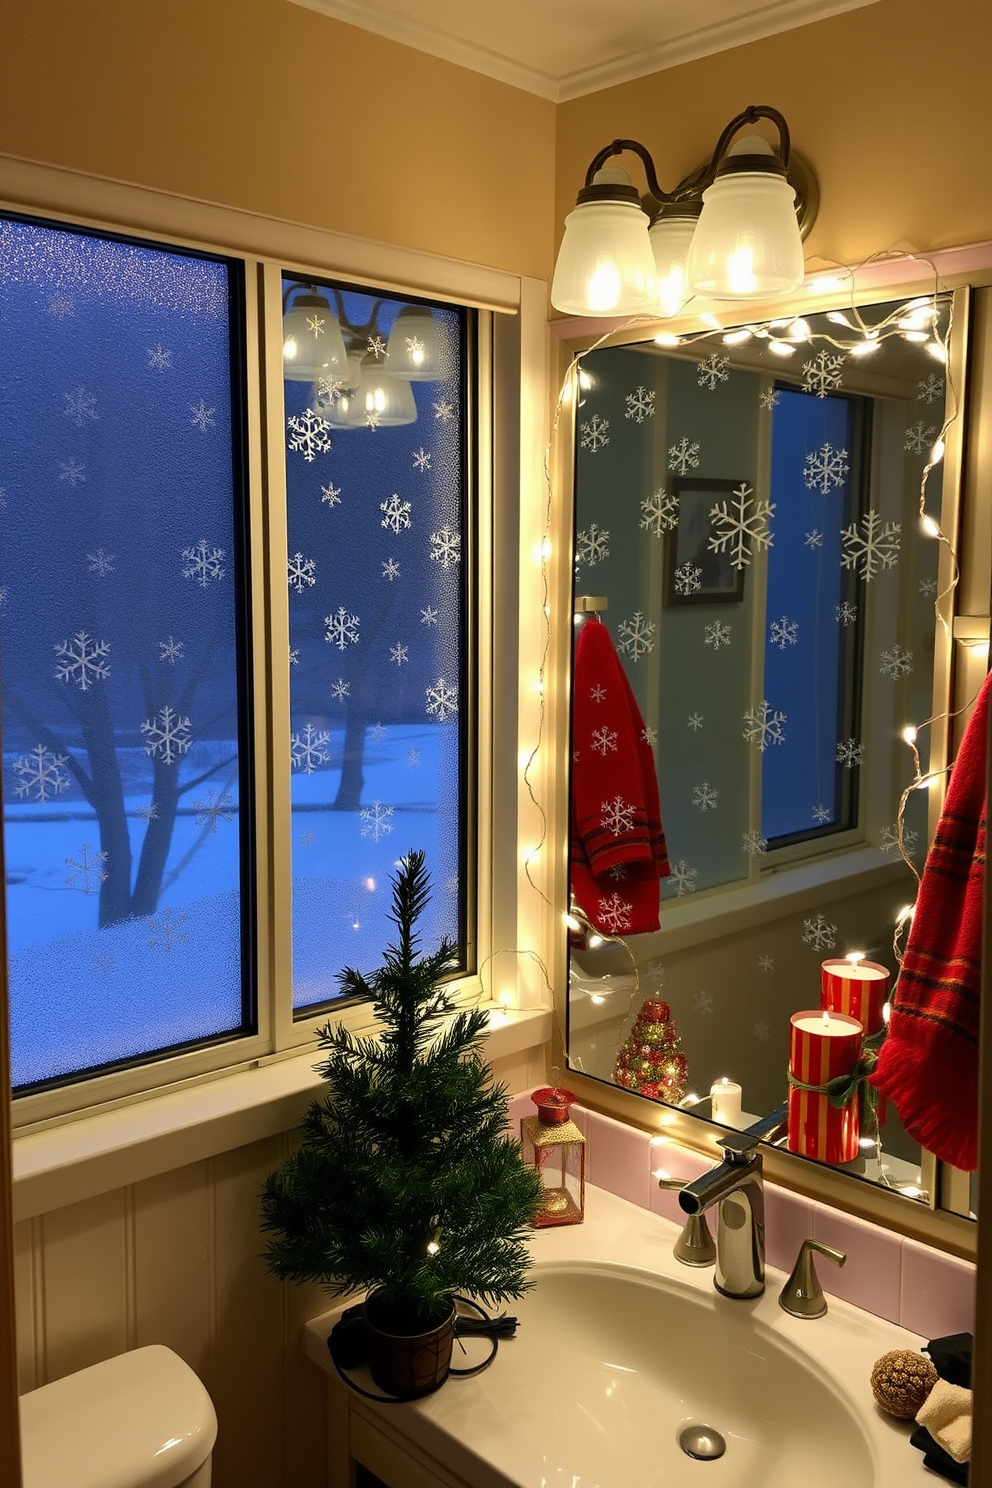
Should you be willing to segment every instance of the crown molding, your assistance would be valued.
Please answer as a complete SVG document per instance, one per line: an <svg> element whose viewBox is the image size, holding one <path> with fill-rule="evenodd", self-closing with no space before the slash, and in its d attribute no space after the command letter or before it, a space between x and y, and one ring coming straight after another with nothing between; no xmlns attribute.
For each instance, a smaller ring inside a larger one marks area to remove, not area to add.
<svg viewBox="0 0 992 1488"><path fill-rule="evenodd" d="M569 71L554 72L528 64L520 54L526 47L526 36L516 53L498 51L396 9L381 0L289 0L296 4L555 102L560 103L857 8L878 2L874 0L771 0L744 12L608 57Z"/></svg>

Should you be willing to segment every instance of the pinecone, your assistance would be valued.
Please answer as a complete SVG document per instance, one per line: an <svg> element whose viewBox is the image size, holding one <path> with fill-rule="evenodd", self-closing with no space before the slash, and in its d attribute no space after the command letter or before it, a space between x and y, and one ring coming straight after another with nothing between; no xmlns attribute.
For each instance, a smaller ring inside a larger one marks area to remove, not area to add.
<svg viewBox="0 0 992 1488"><path fill-rule="evenodd" d="M876 1403L886 1412L897 1419L913 1419L929 1395L939 1376L933 1364L924 1356L911 1350L895 1350L885 1354L874 1365L869 1379Z"/></svg>

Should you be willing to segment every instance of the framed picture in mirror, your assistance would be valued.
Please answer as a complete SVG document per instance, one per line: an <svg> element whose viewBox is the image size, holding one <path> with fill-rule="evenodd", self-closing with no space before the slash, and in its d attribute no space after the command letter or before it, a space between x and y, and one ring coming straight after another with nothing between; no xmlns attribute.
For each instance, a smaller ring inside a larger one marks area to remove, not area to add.
<svg viewBox="0 0 992 1488"><path fill-rule="evenodd" d="M677 501L677 524L666 533L663 602L665 607L740 602L744 595L744 566L734 567L731 553L718 551L717 523L714 514L721 502L730 502L734 493L747 484L742 480L686 478L673 482L672 493Z"/></svg>

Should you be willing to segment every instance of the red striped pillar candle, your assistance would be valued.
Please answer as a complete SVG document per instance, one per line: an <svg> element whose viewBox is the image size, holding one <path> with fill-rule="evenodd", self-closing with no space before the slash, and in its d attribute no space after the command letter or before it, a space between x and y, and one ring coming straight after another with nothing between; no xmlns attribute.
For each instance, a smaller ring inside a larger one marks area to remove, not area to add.
<svg viewBox="0 0 992 1488"><path fill-rule="evenodd" d="M821 965L821 1007L829 1012L846 1014L861 1022L866 1037L871 1037L883 1029L883 1008L888 992L890 973L886 967L853 953L850 957L826 960Z"/></svg>
<svg viewBox="0 0 992 1488"><path fill-rule="evenodd" d="M819 1010L804 1010L791 1016L789 1074L806 1085L821 1086L838 1076L853 1073L861 1054L863 1029L860 1022L848 1015ZM859 1121L857 1099L840 1108L831 1105L827 1095L790 1087L788 1107L788 1147L790 1151L828 1163L840 1164L850 1161L858 1155Z"/></svg>

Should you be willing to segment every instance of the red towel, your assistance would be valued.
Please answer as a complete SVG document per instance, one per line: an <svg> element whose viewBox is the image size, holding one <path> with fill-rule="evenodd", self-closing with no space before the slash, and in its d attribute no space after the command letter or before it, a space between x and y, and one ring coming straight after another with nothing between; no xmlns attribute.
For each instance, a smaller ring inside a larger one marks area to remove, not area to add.
<svg viewBox="0 0 992 1488"><path fill-rule="evenodd" d="M670 873L661 820L656 770L652 748L634 695L605 625L593 616L583 625L576 647L573 686L573 761L571 815L571 886L573 896L590 921L605 933L624 935L659 929L660 879Z"/></svg>
<svg viewBox="0 0 992 1488"><path fill-rule="evenodd" d="M907 1132L940 1159L969 1172L977 1167L978 1136L979 1026L986 827L986 765L989 676L982 687L951 773L945 805L927 858L904 958L895 990L890 1024L870 1083L892 1099Z"/></svg>

